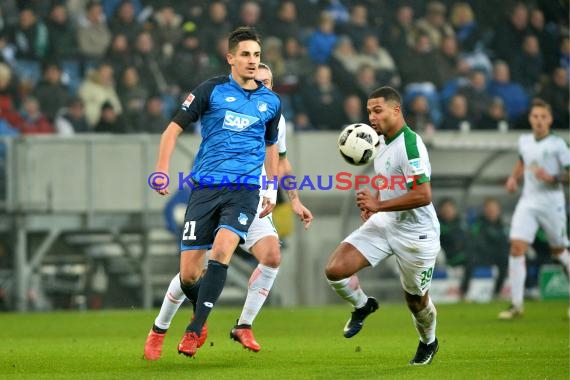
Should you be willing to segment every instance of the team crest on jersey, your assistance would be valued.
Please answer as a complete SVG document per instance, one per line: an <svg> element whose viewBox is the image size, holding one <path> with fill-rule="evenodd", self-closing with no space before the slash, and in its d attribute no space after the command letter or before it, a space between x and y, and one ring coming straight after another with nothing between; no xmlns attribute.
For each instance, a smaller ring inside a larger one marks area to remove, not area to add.
<svg viewBox="0 0 570 380"><path fill-rule="evenodd" d="M378 176L378 178L376 180L376 187L379 189L383 189L386 187L384 187L386 182L384 178L386 177L382 176Z"/></svg>
<svg viewBox="0 0 570 380"><path fill-rule="evenodd" d="M248 220L248 216L241 212L238 218L238 222L242 225L246 225L246 224Z"/></svg>
<svg viewBox="0 0 570 380"><path fill-rule="evenodd" d="M236 98L231 96L230 97L226 97L225 100L226 102L230 103L236 101Z"/></svg>
<svg viewBox="0 0 570 380"><path fill-rule="evenodd" d="M186 98L182 105L183 108L186 109L189 107L195 98L195 97L191 92Z"/></svg>
<svg viewBox="0 0 570 380"><path fill-rule="evenodd" d="M259 121L259 118L247 115L234 112L227 110L224 118L224 122L222 128L236 132L240 132Z"/></svg>
<svg viewBox="0 0 570 380"><path fill-rule="evenodd" d="M267 103L259 101L257 107L260 112L266 112L268 108Z"/></svg>

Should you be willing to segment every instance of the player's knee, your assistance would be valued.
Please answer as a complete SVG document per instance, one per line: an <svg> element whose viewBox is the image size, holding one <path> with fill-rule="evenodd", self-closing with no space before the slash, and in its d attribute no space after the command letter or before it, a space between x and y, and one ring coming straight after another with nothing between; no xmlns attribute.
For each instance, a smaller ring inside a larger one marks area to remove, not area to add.
<svg viewBox="0 0 570 380"><path fill-rule="evenodd" d="M180 277L181 283L187 285L191 285L195 283L201 276L202 271L185 271L180 273Z"/></svg>
<svg viewBox="0 0 570 380"><path fill-rule="evenodd" d="M281 262L281 256L279 248L278 247L275 249L271 249L264 254L259 260L259 262L264 265L270 267L275 268L279 267L279 266Z"/></svg>
<svg viewBox="0 0 570 380"><path fill-rule="evenodd" d="M329 262L325 268L325 275L328 280L333 281L338 281L343 279L347 277L343 272L339 266L332 262Z"/></svg>
<svg viewBox="0 0 570 380"><path fill-rule="evenodd" d="M406 292L405 295L406 302L409 309L412 313L416 313L422 310L426 307L428 303L428 299L427 294L423 296L416 295L410 294Z"/></svg>

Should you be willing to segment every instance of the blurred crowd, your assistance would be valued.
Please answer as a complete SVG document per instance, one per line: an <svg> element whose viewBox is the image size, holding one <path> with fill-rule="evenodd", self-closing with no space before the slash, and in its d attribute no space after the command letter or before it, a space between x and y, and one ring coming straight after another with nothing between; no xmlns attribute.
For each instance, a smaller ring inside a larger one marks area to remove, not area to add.
<svg viewBox="0 0 570 380"><path fill-rule="evenodd" d="M282 97L284 114L297 131L318 130L339 130L343 125L367 120L365 105L368 92L381 85L392 85L403 94L405 115L409 124L421 132L432 133L438 130L507 130L528 128L526 113L532 97L541 97L552 105L555 117L554 129L568 129L570 45L567 2L543 0L525 1L442 0L438 1L408 0L285 0L232 1L178 0L3 0L0 4L0 135L37 134L69 135L87 132L118 133L161 133L187 92L209 77L229 72L225 58L228 32L240 25L254 25L263 37L262 60L272 67L275 81L274 89Z"/></svg>

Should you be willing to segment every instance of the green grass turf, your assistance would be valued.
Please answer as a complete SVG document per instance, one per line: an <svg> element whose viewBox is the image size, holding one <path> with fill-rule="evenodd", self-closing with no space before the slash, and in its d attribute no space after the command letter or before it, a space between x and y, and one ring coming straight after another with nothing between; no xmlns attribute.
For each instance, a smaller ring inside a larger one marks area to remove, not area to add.
<svg viewBox="0 0 570 380"><path fill-rule="evenodd" d="M384 305L368 319L362 332L350 340L342 337L342 328L351 311L348 305L313 308L265 308L255 324L256 336L263 349L258 353L249 352L228 338L228 333L239 313L239 309L217 307L210 316L208 341L192 360L176 353L176 347L190 314L188 305L177 315L166 338L162 360L147 363L142 358L144 340L157 311L68 312L21 314L0 314L0 378L99 379L183 379L363 379L376 378L425 379L569 379L569 324L567 314L567 303L555 301L527 303L525 316L518 321L497 321L496 316L505 303L438 305L438 332L440 350L431 366L425 367L409 367L406 362L415 354L417 338L410 316L403 304Z"/></svg>

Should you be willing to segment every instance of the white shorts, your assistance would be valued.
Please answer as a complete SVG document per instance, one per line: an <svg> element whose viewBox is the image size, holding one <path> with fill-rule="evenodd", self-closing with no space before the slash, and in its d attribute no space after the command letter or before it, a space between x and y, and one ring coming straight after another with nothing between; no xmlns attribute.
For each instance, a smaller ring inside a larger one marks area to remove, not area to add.
<svg viewBox="0 0 570 380"><path fill-rule="evenodd" d="M350 234L344 241L356 247L369 262L374 267L391 255L395 256L400 275L400 279L403 289L410 294L423 296L430 287L436 258L440 250L439 235L432 231L428 232L418 231L417 233L404 235L397 230L398 226L393 224L383 213L376 213L367 220L361 227Z"/></svg>
<svg viewBox="0 0 570 380"><path fill-rule="evenodd" d="M549 245L556 248L567 247L569 243L567 234L566 225L567 220L564 205L545 207L541 207L538 205L534 205L524 201L519 201L512 217L510 235L510 240L522 240L530 244L534 242L538 228L541 227L545 232Z"/></svg>
<svg viewBox="0 0 570 380"><path fill-rule="evenodd" d="M249 229L244 243L239 246L249 252L251 247L258 241L265 237L272 236L279 238L272 219L272 213L260 219L258 215L263 210L262 206L262 202L263 198L261 197L258 205L257 212L253 221Z"/></svg>

